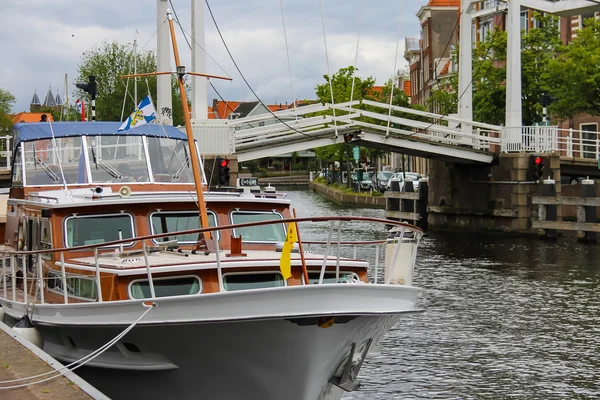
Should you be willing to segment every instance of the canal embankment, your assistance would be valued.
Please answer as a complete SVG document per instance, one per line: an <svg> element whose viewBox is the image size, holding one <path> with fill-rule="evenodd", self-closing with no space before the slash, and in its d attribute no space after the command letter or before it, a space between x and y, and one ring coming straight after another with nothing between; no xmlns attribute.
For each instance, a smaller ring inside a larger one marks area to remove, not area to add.
<svg viewBox="0 0 600 400"><path fill-rule="evenodd" d="M0 321L0 398L18 400L55 400L60 399L71 400L110 399L74 373L67 370L62 364L20 335L4 323ZM65 376L55 376L61 371Z"/></svg>
<svg viewBox="0 0 600 400"><path fill-rule="evenodd" d="M346 193L334 187L328 186L329 185L313 182L309 182L308 185L311 191L322 194L331 200L341 205L363 207L380 208L385 209L386 205L386 198L382 196L372 196L369 192L361 193Z"/></svg>

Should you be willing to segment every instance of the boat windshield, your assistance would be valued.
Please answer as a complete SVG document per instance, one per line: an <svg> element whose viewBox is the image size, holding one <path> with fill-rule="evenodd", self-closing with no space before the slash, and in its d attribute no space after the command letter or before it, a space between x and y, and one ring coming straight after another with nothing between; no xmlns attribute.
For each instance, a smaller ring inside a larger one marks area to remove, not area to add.
<svg viewBox="0 0 600 400"><path fill-rule="evenodd" d="M193 175L186 141L176 139L126 135L112 135L108 136L88 136L66 137L25 142L22 144L24 153L23 165L26 186L55 185L63 185L63 176L66 184L138 182L156 182L193 183Z"/></svg>

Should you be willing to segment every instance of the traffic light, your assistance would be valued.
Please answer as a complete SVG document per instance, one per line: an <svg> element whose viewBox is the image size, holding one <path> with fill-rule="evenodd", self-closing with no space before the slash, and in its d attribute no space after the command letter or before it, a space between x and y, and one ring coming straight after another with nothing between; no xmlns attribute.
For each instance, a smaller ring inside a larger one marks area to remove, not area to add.
<svg viewBox="0 0 600 400"><path fill-rule="evenodd" d="M351 142L354 138L354 134L350 132L349 133L345 133L343 134L344 142L349 143L347 142Z"/></svg>
<svg viewBox="0 0 600 400"><path fill-rule="evenodd" d="M537 156L535 157L534 158L534 166L535 164L534 171L534 175L535 179L533 180L539 180L543 179L543 177L546 171L545 170L545 158Z"/></svg>
<svg viewBox="0 0 600 400"><path fill-rule="evenodd" d="M230 177L230 169L228 166L230 161L224 158L217 158L217 162L219 169L219 184L222 185L229 185Z"/></svg>
<svg viewBox="0 0 600 400"><path fill-rule="evenodd" d="M89 93L93 100L94 99L95 99L97 92L97 88L96 77L94 76L90 76L88 77L89 81L87 84L80 83L76 84L76 87L88 93Z"/></svg>

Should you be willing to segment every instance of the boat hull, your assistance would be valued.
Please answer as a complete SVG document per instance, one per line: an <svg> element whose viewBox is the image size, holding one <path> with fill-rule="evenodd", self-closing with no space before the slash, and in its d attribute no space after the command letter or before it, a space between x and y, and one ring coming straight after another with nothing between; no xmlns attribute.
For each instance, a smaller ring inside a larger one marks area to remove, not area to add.
<svg viewBox="0 0 600 400"><path fill-rule="evenodd" d="M113 399L137 398L276 399L305 400L342 398L344 391L330 382L330 378L339 373L354 344L356 358L369 345L374 345L405 313L414 311L419 289L399 286L334 284L228 293L212 296L222 304L213 303L208 296L189 297L185 299L156 299L156 304L133 329L114 346L89 362L80 375ZM139 302L121 302L120 304L56 305L39 305L34 310L34 322L44 338L44 350L65 363L81 359L120 334L130 324L144 311ZM72 318L79 307L89 312L88 317ZM10 303L6 313L14 315L18 307ZM210 307L214 307L222 313L210 313ZM283 303L278 294L284 294L287 301ZM228 303L237 305L230 309ZM218 315L230 317L218 319Z"/></svg>

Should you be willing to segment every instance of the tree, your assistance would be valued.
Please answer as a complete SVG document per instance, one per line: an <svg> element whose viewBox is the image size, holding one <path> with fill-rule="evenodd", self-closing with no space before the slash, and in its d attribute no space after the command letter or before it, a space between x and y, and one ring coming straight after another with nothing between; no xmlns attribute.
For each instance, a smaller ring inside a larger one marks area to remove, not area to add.
<svg viewBox="0 0 600 400"><path fill-rule="evenodd" d="M0 89L0 132L5 132L9 131L12 127L13 123L9 115L16 100L14 96L8 91Z"/></svg>
<svg viewBox="0 0 600 400"><path fill-rule="evenodd" d="M522 50L521 54L522 72L522 97L523 125L532 125L542 121L542 108L540 104L541 94L549 91L552 85L552 80L548 78L548 73L553 57L563 49L559 34L557 17L533 13L539 27L531 29L522 35ZM503 124L505 120L507 33L496 26L493 32L473 50L473 120L495 124ZM444 79L428 100L428 105L431 110L445 115L456 112L459 98L463 94L458 92L458 78L456 74Z"/></svg>
<svg viewBox="0 0 600 400"><path fill-rule="evenodd" d="M120 77L133 73L134 48L129 44L125 45L115 42L109 43L105 41L89 50L84 52L78 69L78 76L75 82L80 83L87 83L90 75L95 76L97 81L96 116L98 120L120 121L124 109L124 118L135 109L132 81ZM138 72L156 72L157 64L155 54L151 51L143 51L136 54ZM183 125L184 121L180 97L178 91L178 85L174 76L172 80L173 96L173 125ZM155 100L157 83L156 77L145 77L138 80L138 91L141 95L138 101L149 92ZM78 88L75 96L84 98L87 106L91 104L91 97ZM126 85L129 85L129 94L125 97Z"/></svg>
<svg viewBox="0 0 600 400"><path fill-rule="evenodd" d="M356 68L350 66L345 68L341 68L337 73L333 74L331 81L331 89L329 84L330 80L329 75L323 75L326 82L322 84L317 85L316 90L316 95L321 102L328 103L332 103L331 95L332 87L335 103L340 103L350 101L352 95L352 100L359 100L364 99L376 81L372 76L365 79L355 76ZM354 91L352 88L354 83Z"/></svg>
<svg viewBox="0 0 600 400"><path fill-rule="evenodd" d="M584 29L577 31L577 38L563 49L562 53L549 62L547 78L552 84L550 93L558 99L549 108L555 116L562 119L571 118L580 113L587 113L593 115L600 115L600 71L598 67L600 63L600 21L591 18L584 21Z"/></svg>

